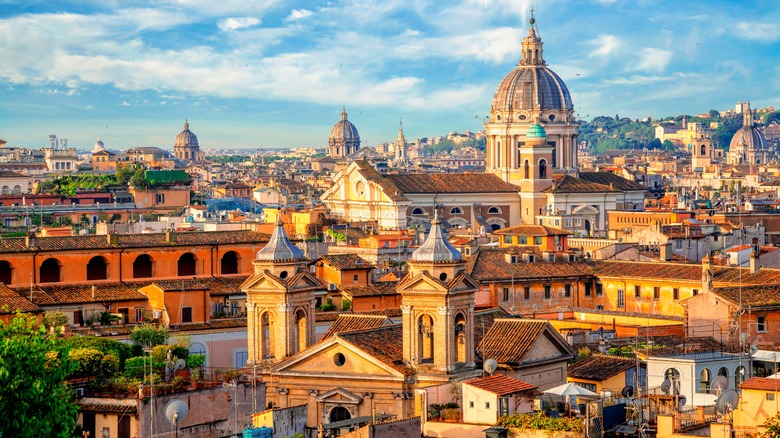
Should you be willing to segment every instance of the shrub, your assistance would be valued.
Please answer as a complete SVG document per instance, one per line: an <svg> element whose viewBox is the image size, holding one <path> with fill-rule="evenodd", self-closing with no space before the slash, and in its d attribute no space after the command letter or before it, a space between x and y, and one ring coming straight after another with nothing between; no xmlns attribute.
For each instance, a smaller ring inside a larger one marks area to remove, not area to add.
<svg viewBox="0 0 780 438"><path fill-rule="evenodd" d="M187 359L187 367L192 370L197 369L201 367L205 364L206 358L204 354L191 354Z"/></svg>
<svg viewBox="0 0 780 438"><path fill-rule="evenodd" d="M77 364L77 370L73 373L72 377L79 377L98 376L102 375L101 368L102 362L104 355L99 350L92 348L81 348L77 349L73 349L68 353L69 359Z"/></svg>
<svg viewBox="0 0 780 438"><path fill-rule="evenodd" d="M140 356L127 359L125 363L125 375L129 377L140 378L144 377L144 368L149 369L151 362L151 357L142 357Z"/></svg>
<svg viewBox="0 0 780 438"><path fill-rule="evenodd" d="M68 324L68 319L66 315L62 312L58 311L52 312L46 312L43 317L43 324L46 329L50 330L53 328L59 327Z"/></svg>
<svg viewBox="0 0 780 438"><path fill-rule="evenodd" d="M343 299L342 304L342 310L345 311L349 310L351 307L351 301L347 299Z"/></svg>
<svg viewBox="0 0 780 438"><path fill-rule="evenodd" d="M333 304L332 299L328 298L326 302L321 306L321 310L324 311L331 311L335 309L335 305Z"/></svg>
<svg viewBox="0 0 780 438"><path fill-rule="evenodd" d="M540 413L536 414L520 414L507 416L503 416L499 419L498 424L503 427L534 430L544 430L551 436L558 432L584 432L584 423L582 419L576 418L555 418L546 416Z"/></svg>
<svg viewBox="0 0 780 438"><path fill-rule="evenodd" d="M119 358L119 363L117 370L124 370L124 364L127 359L133 356L133 346L111 339L93 336L73 336L67 340L73 349L83 348L93 348L98 350L105 355L113 355Z"/></svg>
<svg viewBox="0 0 780 438"><path fill-rule="evenodd" d="M120 361L119 357L115 354L107 354L103 356L101 364L101 372L103 376L113 376L119 369L120 365Z"/></svg>
<svg viewBox="0 0 780 438"><path fill-rule="evenodd" d="M142 347L152 347L166 343L169 337L168 331L164 326L152 324L144 324L141 326L135 327L131 333L130 338L133 343Z"/></svg>

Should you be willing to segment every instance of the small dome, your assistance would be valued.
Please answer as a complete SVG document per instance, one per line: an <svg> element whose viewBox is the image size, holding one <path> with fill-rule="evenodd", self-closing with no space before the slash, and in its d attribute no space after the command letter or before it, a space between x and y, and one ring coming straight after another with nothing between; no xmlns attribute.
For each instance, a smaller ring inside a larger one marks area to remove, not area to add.
<svg viewBox="0 0 780 438"><path fill-rule="evenodd" d="M541 125L537 123L533 123L529 128L526 134L526 138L543 138L547 137L545 129Z"/></svg>
<svg viewBox="0 0 780 438"><path fill-rule="evenodd" d="M104 144L100 138L96 141L96 142L93 148L93 153L99 152L105 150L105 148Z"/></svg>
<svg viewBox="0 0 780 438"><path fill-rule="evenodd" d="M450 262L462 260L461 253L450 244L448 240L444 238L444 234L441 225L441 221L436 213L431 223L431 227L429 235L425 242L416 250L412 253L412 261L417 262Z"/></svg>
<svg viewBox="0 0 780 438"><path fill-rule="evenodd" d="M329 142L357 142L359 145L360 139L357 127L348 120L346 111L343 109L340 119L332 128L329 138Z"/></svg>
<svg viewBox="0 0 780 438"><path fill-rule="evenodd" d="M303 260L305 259L303 251L294 245L288 238L282 222L280 218L276 223L269 241L264 248L257 252L256 260L261 261L280 261Z"/></svg>
<svg viewBox="0 0 780 438"><path fill-rule="evenodd" d="M177 135L176 140L174 146L198 146L198 141L196 136L193 132L189 130L189 125L186 119L184 125L184 130Z"/></svg>

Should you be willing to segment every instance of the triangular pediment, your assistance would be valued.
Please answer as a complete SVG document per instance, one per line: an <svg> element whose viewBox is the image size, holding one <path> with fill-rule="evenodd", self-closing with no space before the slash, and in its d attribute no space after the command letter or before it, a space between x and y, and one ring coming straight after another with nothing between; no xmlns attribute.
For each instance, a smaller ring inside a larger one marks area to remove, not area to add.
<svg viewBox="0 0 780 438"><path fill-rule="evenodd" d="M304 289L317 288L322 286L321 282L315 277L308 272L301 272L300 274L293 278L291 282L288 286L289 290Z"/></svg>
<svg viewBox="0 0 780 438"><path fill-rule="evenodd" d="M358 379L370 378L375 379L403 379L404 375L368 352L362 350L335 335L326 341L316 344L304 351L299 353L272 367L271 371L276 375L308 375L319 378L330 377L340 379L347 379L352 377Z"/></svg>
<svg viewBox="0 0 780 438"><path fill-rule="evenodd" d="M442 284L442 282L432 277L430 274L422 273L412 278L408 277L399 285L397 289L399 293L428 292L440 292L445 293L449 291L446 285Z"/></svg>
<svg viewBox="0 0 780 438"><path fill-rule="evenodd" d="M364 400L359 396L341 387L338 387L334 389L323 393L317 396L316 399L318 402L337 401L341 403L348 403L359 404Z"/></svg>
<svg viewBox="0 0 780 438"><path fill-rule="evenodd" d="M595 208L589 205L584 205L577 207L572 210L572 214L588 214L595 215L599 213L599 211Z"/></svg>
<svg viewBox="0 0 780 438"><path fill-rule="evenodd" d="M476 290L480 288L479 283L475 280L468 274L463 274L456 279L458 280L451 288L452 291L471 290Z"/></svg>
<svg viewBox="0 0 780 438"><path fill-rule="evenodd" d="M240 289L245 292L272 290L286 290L286 286L278 279L272 275L264 273L260 273L252 276L243 283Z"/></svg>

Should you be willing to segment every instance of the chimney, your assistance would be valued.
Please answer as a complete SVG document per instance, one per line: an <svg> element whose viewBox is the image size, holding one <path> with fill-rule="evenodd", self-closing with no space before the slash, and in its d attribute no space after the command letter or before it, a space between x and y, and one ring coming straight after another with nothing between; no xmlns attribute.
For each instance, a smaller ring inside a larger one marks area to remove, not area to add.
<svg viewBox="0 0 780 438"><path fill-rule="evenodd" d="M37 237L35 233L36 232L30 232L26 235L25 240L25 246L28 248L36 248L37 246Z"/></svg>
<svg viewBox="0 0 780 438"><path fill-rule="evenodd" d="M92 296L93 300L96 300L97 298L97 285L92 285Z"/></svg>
<svg viewBox="0 0 780 438"><path fill-rule="evenodd" d="M711 259L709 255L705 255L702 259L702 289L705 294L711 292L712 284L712 272Z"/></svg>
<svg viewBox="0 0 780 438"><path fill-rule="evenodd" d="M176 243L176 232L173 230L167 230L165 234L165 239L166 243L173 244L171 243Z"/></svg>
<svg viewBox="0 0 780 438"><path fill-rule="evenodd" d="M660 257L662 261L671 261L673 257L672 244L670 243L666 243L660 246Z"/></svg>
<svg viewBox="0 0 780 438"><path fill-rule="evenodd" d="M118 245L118 235L114 232L116 231L109 231L107 235L107 244L111 246Z"/></svg>
<svg viewBox="0 0 780 438"><path fill-rule="evenodd" d="M751 274L757 273L761 266L759 265L760 259L760 249L758 245L758 239L753 237L752 242L752 250L750 254L749 269Z"/></svg>

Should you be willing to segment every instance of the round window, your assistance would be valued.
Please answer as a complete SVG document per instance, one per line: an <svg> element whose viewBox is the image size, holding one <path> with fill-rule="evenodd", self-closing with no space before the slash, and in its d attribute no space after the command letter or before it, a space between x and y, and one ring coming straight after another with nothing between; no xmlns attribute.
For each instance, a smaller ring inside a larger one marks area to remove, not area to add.
<svg viewBox="0 0 780 438"><path fill-rule="evenodd" d="M279 275L280 278L282 279L286 279L288 276L288 272L286 271L282 271Z"/></svg>
<svg viewBox="0 0 780 438"><path fill-rule="evenodd" d="M446 281L448 276L447 275L446 273L441 273L439 277L441 281Z"/></svg>
<svg viewBox="0 0 780 438"><path fill-rule="evenodd" d="M520 120L526 120L527 118L527 116L525 115L519 115L518 118Z"/></svg>
<svg viewBox="0 0 780 438"><path fill-rule="evenodd" d="M334 361L335 365L339 366L343 366L345 363L346 358L345 357L342 353L336 353L334 356Z"/></svg>

